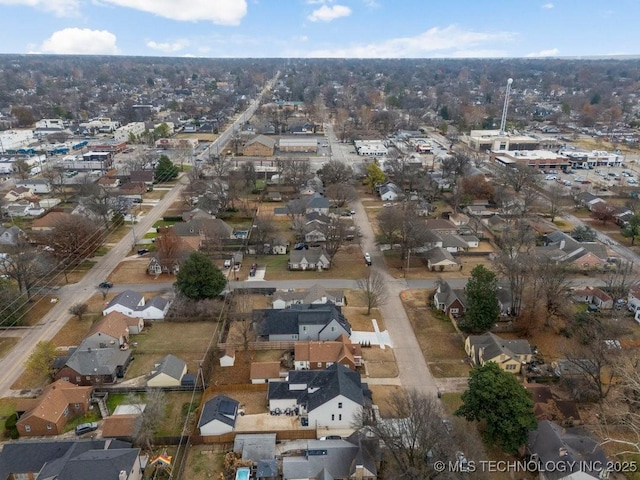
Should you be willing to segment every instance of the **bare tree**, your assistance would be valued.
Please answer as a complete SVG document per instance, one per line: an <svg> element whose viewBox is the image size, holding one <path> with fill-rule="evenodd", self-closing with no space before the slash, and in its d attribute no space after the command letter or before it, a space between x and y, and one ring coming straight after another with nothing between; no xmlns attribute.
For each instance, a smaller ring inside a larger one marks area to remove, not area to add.
<svg viewBox="0 0 640 480"><path fill-rule="evenodd" d="M324 248L331 260L344 244L346 240L346 238L350 231L346 221L344 221L339 217L333 216L327 224L322 224L319 228L325 238Z"/></svg>
<svg viewBox="0 0 640 480"><path fill-rule="evenodd" d="M562 204L562 200L564 197L564 191L563 187L557 184L553 184L549 189L547 194L548 206L548 214L552 223L559 214L560 216Z"/></svg>
<svg viewBox="0 0 640 480"><path fill-rule="evenodd" d="M367 306L367 311L366 313L368 316L373 308L377 308L385 303L387 299L387 292L385 279L380 273L372 269L368 269L366 277L362 278L357 281L358 288L362 291L365 297L365 301Z"/></svg>
<svg viewBox="0 0 640 480"><path fill-rule="evenodd" d="M441 405L435 397L422 394L413 389L396 395L389 403L392 418L386 419L373 418L369 411L363 409L355 416L354 428L364 428L383 444L392 466L393 478L413 479L417 480L441 478L455 478L435 471L433 461L455 461L455 448L450 434L444 422Z"/></svg>
<svg viewBox="0 0 640 480"><path fill-rule="evenodd" d="M630 288L637 283L638 279L635 272L633 262L621 260L615 267L606 272L603 279L607 292L612 298L614 305L618 302L618 300L626 298Z"/></svg>
<svg viewBox="0 0 640 480"><path fill-rule="evenodd" d="M158 388L148 388L143 396L130 395L125 403L132 405L137 405L141 406L139 410L140 418L139 428L135 437L135 444L150 451L152 448L152 440L165 417L166 397L165 392Z"/></svg>
<svg viewBox="0 0 640 480"><path fill-rule="evenodd" d="M416 214L415 206L411 203L405 202L401 206L397 207L384 208L377 217L379 233L378 238L378 243L400 244L401 248L401 258L405 259L411 250L417 247L424 245L428 234L424 226L424 220Z"/></svg>
<svg viewBox="0 0 640 480"><path fill-rule="evenodd" d="M325 185L348 184L353 180L353 171L352 167L338 160L334 160L332 159L324 165L318 172L319 175Z"/></svg>
<svg viewBox="0 0 640 480"><path fill-rule="evenodd" d="M61 198L63 202L67 202L68 196L67 185L65 184L65 180L64 169L58 165L54 165L56 166L49 167L43 170L42 175L49 183L51 187L53 193Z"/></svg>
<svg viewBox="0 0 640 480"><path fill-rule="evenodd" d="M517 193L527 186L536 188L539 182L539 171L526 165L516 164L514 166L502 168L499 173L499 177L502 183L511 187Z"/></svg>
<svg viewBox="0 0 640 480"><path fill-rule="evenodd" d="M336 207L340 208L357 199L357 192L354 186L346 183L340 183L336 184L329 184L325 190L325 195Z"/></svg>
<svg viewBox="0 0 640 480"><path fill-rule="evenodd" d="M254 244L261 245L271 240L276 231L276 227L274 223L274 218L273 214L259 214L255 219L253 228L251 231L251 240Z"/></svg>
<svg viewBox="0 0 640 480"><path fill-rule="evenodd" d="M38 253L33 245L30 244L25 237L21 236L18 239L17 244L9 248L7 254L0 258L0 274L5 275L11 279L15 280L21 293L26 294L28 300L31 300L32 290L40 280L52 272L52 265L49 256Z"/></svg>
<svg viewBox="0 0 640 480"><path fill-rule="evenodd" d="M68 311L71 315L75 316L78 320L78 321L82 321L82 320L84 316L87 312L89 307L86 303L76 303L71 306Z"/></svg>
<svg viewBox="0 0 640 480"><path fill-rule="evenodd" d="M604 202L599 202L594 205L591 212L592 217L600 221L603 225L613 220L616 212L616 208L614 206L610 205L603 201Z"/></svg>
<svg viewBox="0 0 640 480"><path fill-rule="evenodd" d="M253 308L253 304L249 295L240 293L233 295L233 306L234 320L229 328L229 335L226 342L233 343L241 343L243 347L244 351L248 351L250 343L256 339L252 316Z"/></svg>

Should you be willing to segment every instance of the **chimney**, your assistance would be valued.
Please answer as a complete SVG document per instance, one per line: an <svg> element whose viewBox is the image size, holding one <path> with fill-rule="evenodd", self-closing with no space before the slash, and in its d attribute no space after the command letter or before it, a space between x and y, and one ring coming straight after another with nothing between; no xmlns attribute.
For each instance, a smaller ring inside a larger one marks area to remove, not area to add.
<svg viewBox="0 0 640 480"><path fill-rule="evenodd" d="M361 465L356 465L355 472L355 480L363 480L364 476L364 467Z"/></svg>

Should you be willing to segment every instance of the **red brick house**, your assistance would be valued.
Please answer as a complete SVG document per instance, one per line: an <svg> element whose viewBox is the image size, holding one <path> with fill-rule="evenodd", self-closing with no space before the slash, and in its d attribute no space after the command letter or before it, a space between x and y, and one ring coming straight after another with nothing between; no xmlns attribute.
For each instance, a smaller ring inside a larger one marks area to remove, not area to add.
<svg viewBox="0 0 640 480"><path fill-rule="evenodd" d="M92 387L88 386L77 386L63 380L58 380L46 388L37 400L33 407L21 415L16 425L20 436L45 436L58 435L62 433L67 422L74 417L85 414L88 410Z"/></svg>

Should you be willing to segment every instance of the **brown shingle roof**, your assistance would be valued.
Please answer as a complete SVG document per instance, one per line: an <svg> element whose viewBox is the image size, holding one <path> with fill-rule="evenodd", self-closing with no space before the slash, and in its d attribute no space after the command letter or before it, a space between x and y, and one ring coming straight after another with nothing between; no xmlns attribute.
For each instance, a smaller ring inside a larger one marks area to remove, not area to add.
<svg viewBox="0 0 640 480"><path fill-rule="evenodd" d="M121 415L112 415L104 420L102 428L102 436L106 438L123 438L135 436L139 428L140 420L140 414L123 414Z"/></svg>
<svg viewBox="0 0 640 480"><path fill-rule="evenodd" d="M59 380L48 386L38 398L35 406L21 417L19 421L26 421L31 417L36 417L56 423L70 404L79 403L85 403L93 388L92 386L77 386L63 380Z"/></svg>
<svg viewBox="0 0 640 480"><path fill-rule="evenodd" d="M253 362L251 365L250 375L250 379L260 379L279 378L280 368L280 362Z"/></svg>
<svg viewBox="0 0 640 480"><path fill-rule="evenodd" d="M92 325L88 335L92 335L98 332L108 335L115 338L119 338L122 336L128 336L128 326L126 316L119 312L111 312L103 317Z"/></svg>

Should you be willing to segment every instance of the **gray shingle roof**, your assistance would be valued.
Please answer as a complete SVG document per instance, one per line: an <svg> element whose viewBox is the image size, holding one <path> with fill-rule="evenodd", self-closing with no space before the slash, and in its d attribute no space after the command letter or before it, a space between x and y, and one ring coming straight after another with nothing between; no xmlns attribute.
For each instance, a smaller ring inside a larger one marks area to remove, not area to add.
<svg viewBox="0 0 640 480"><path fill-rule="evenodd" d="M73 457L69 458L65 461L54 462L46 465L38 475L38 479L47 480L112 480L117 479L120 472L124 471L128 473L133 470L138 460L140 449L131 449L101 450L90 450Z"/></svg>
<svg viewBox="0 0 640 480"><path fill-rule="evenodd" d="M223 395L219 395L212 398L206 402L203 408L198 425L200 427L216 420L231 426L234 426L239 403L239 402L229 397Z"/></svg>
<svg viewBox="0 0 640 480"><path fill-rule="evenodd" d="M131 309L135 310L140 302L144 297L140 293L130 290L125 290L112 299L107 306L105 310L110 308L115 305L121 305Z"/></svg>
<svg viewBox="0 0 640 480"><path fill-rule="evenodd" d="M169 354L162 359L159 366L155 369L156 373L152 374L149 378L153 378L161 374L165 374L174 379L181 380L186 364L183 360L171 354Z"/></svg>
<svg viewBox="0 0 640 480"><path fill-rule="evenodd" d="M330 400L341 395L361 405L364 403L365 396L363 391L367 386L361 382L360 374L338 363L334 363L324 370L311 370L289 371L288 382L269 382L268 399L296 399L298 405L306 405L306 410L311 411L323 405ZM308 387L303 390L289 390L289 384L302 384Z"/></svg>
<svg viewBox="0 0 640 480"><path fill-rule="evenodd" d="M359 451L358 447L344 440L308 440L307 449L303 451L306 455L283 457L283 474L285 478L313 478L317 480L331 480L339 478L350 478L352 462Z"/></svg>
<svg viewBox="0 0 640 480"><path fill-rule="evenodd" d="M485 361L495 358L502 354L504 354L513 359L520 360L515 356L524 355L529 355L532 353L530 343L526 340L506 340L490 332L480 335L474 335L469 337L470 344L474 346L477 353L482 349L482 356Z"/></svg>
<svg viewBox="0 0 640 480"><path fill-rule="evenodd" d="M65 365L71 368L80 375L114 375L117 367L127 365L130 359L131 354L131 350L121 350L113 348L92 348L84 349L82 343L79 348L70 356Z"/></svg>
<svg viewBox="0 0 640 480"><path fill-rule="evenodd" d="M261 310L254 310L253 314L256 321L257 330L260 336L276 335L281 334L298 334L300 325L327 325L334 319L342 326L349 335L351 334L351 326L347 319L341 314L341 308L330 302L323 304L295 304L286 309L278 310L269 309Z"/></svg>

